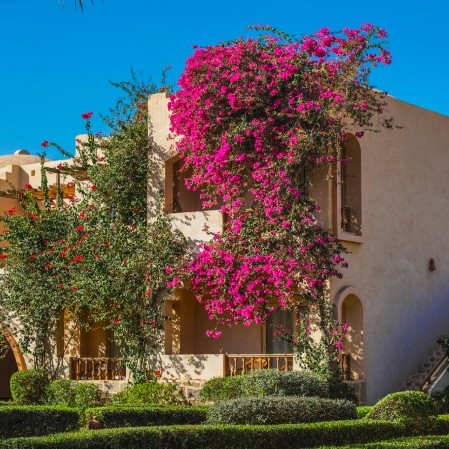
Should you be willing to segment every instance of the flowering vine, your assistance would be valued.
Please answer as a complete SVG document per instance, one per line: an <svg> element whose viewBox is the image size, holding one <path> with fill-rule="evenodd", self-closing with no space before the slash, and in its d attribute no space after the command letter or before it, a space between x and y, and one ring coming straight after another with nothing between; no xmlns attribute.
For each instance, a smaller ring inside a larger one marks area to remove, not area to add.
<svg viewBox="0 0 449 449"><path fill-rule="evenodd" d="M392 58L384 45L385 31L370 24L364 24L358 29L345 29L337 34L326 28L297 40L268 27L255 27L263 33L257 38L240 39L229 43L197 49L188 60L179 81L180 90L173 95L169 104L171 131L179 136L176 145L186 169L192 169L192 175L187 181L189 189L200 190L204 208L218 207L227 216L224 230L201 248L197 256L187 269L196 298L204 304L210 318L220 325L236 323L264 323L274 308L298 310L300 306L314 306L319 316L318 325L330 350L327 362L332 366L338 346L326 291L330 277L341 277L341 268L346 266L343 256L344 248L331 232L321 227L314 216L319 207L310 197L308 190L308 176L320 167L341 161L346 132L351 131L361 138L365 132L393 127L393 120L385 112L385 94L370 88L368 82L371 69L380 64L389 64ZM220 330L209 330L209 336L220 337Z"/></svg>

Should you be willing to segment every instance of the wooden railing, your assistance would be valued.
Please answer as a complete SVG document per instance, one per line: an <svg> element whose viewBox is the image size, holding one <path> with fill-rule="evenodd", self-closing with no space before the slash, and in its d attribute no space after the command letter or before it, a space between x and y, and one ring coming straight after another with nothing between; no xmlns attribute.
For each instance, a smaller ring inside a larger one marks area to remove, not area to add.
<svg viewBox="0 0 449 449"><path fill-rule="evenodd" d="M97 358L89 357L71 357L70 378L73 380L126 380L126 368L122 358L111 358L101 357Z"/></svg>
<svg viewBox="0 0 449 449"><path fill-rule="evenodd" d="M293 369L293 354L225 354L225 363L224 376L233 376L247 373L251 371L263 369L276 369L282 371L289 371Z"/></svg>

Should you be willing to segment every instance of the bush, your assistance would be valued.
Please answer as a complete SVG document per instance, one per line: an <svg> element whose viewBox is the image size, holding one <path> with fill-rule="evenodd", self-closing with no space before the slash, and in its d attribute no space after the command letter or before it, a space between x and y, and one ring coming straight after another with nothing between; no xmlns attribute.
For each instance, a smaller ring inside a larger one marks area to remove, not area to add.
<svg viewBox="0 0 449 449"><path fill-rule="evenodd" d="M436 403L439 409L439 413L445 414L449 413L449 386L448 386L441 391L432 392L431 397Z"/></svg>
<svg viewBox="0 0 449 449"><path fill-rule="evenodd" d="M6 406L0 408L0 438L7 438L44 435L60 432L75 430L79 427L80 416L77 410L67 408L44 406Z"/></svg>
<svg viewBox="0 0 449 449"><path fill-rule="evenodd" d="M86 420L88 424L93 417L98 423L100 428L130 427L164 425L189 424L198 424L206 422L207 407L177 406L132 407L118 407L114 406L112 407L91 408L86 410Z"/></svg>
<svg viewBox="0 0 449 449"><path fill-rule="evenodd" d="M22 438L0 442L0 449L102 449L106 448L147 449L247 449L295 449L315 447L326 445L347 445L405 436L404 426L391 422L357 420L295 425L261 426L228 426L194 425L121 429L106 429L96 432L81 432L55 435L38 438Z"/></svg>
<svg viewBox="0 0 449 449"><path fill-rule="evenodd" d="M206 401L215 401L233 399L243 397L266 396L286 396L329 397L329 385L327 381L320 376L313 373L300 371L256 370L244 375L229 377L213 378L206 382L203 387L200 394L201 398Z"/></svg>
<svg viewBox="0 0 449 449"><path fill-rule="evenodd" d="M207 422L215 424L276 424L299 423L309 423L313 422L350 419L356 418L356 413L355 406L351 401L327 399L312 397L293 397L272 396L268 397L257 397L236 399L218 402L210 406L207 417Z"/></svg>
<svg viewBox="0 0 449 449"><path fill-rule="evenodd" d="M230 377L216 377L209 380L204 384L200 392L200 399L207 402L212 401L227 400L242 397L243 394L242 385L245 376L234 376Z"/></svg>
<svg viewBox="0 0 449 449"><path fill-rule="evenodd" d="M65 406L70 407L74 407L82 409L89 407L95 407L105 404L108 396L99 389L98 385L90 383L72 381L65 379L58 379L48 384L45 391L45 399L48 404Z"/></svg>
<svg viewBox="0 0 449 449"><path fill-rule="evenodd" d="M403 391L390 394L385 397L373 406L367 417L373 419L378 419L390 421L395 421L407 426L412 430L419 432L430 427L434 423L438 413L438 408L434 401L423 392L415 391Z"/></svg>
<svg viewBox="0 0 449 449"><path fill-rule="evenodd" d="M371 410L372 408L372 406L357 406L356 409L357 418L360 419L365 418Z"/></svg>
<svg viewBox="0 0 449 449"><path fill-rule="evenodd" d="M167 384L152 381L144 383L128 386L125 390L114 395L112 401L114 405L131 405L136 406L141 405L143 406L153 404L173 405L180 404L184 402L182 391L176 384L168 383Z"/></svg>
<svg viewBox="0 0 449 449"><path fill-rule="evenodd" d="M26 405L43 403L45 389L49 381L48 371L42 370L27 370L25 371L18 371L12 374L10 381L10 388L13 401L17 404L21 404Z"/></svg>
<svg viewBox="0 0 449 449"><path fill-rule="evenodd" d="M242 376L242 388L244 396L248 397L257 396L295 396L318 397L329 397L329 386L326 380L314 373L302 371L280 371L279 370L255 370L246 375Z"/></svg>

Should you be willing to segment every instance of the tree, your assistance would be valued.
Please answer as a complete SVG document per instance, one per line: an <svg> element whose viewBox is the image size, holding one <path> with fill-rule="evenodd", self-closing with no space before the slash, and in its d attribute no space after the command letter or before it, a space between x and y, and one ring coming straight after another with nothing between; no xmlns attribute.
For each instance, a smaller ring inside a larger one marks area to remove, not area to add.
<svg viewBox="0 0 449 449"><path fill-rule="evenodd" d="M288 335L283 329L276 329L294 343L298 349L324 349L324 356L312 356L314 366L332 373L341 344L341 330L332 317L332 309L327 292L328 280L334 276L341 277L340 269L346 266L343 256L344 248L334 235L320 226L313 216L319 206L311 200L308 190L308 176L321 166L342 160L342 148L347 130L355 131L360 138L366 130L375 131L393 126L392 119L385 114L385 94L371 89L368 82L371 68L379 64L389 64L392 58L383 45L386 31L366 23L359 29L345 29L338 34L324 28L313 34L297 39L267 27L257 28L263 33L257 38L248 38L199 49L189 58L179 81L180 89L170 101L172 131L181 136L176 145L186 168L192 169L189 188L201 190L205 207L219 206L228 218L223 232L206 245L186 270L197 299L203 303L210 317L220 325L236 323L263 323L275 308L295 310L298 317L297 329ZM311 342L309 319L303 312L304 306L313 311L322 336L319 348ZM209 336L220 337L221 331L209 330Z"/></svg>
<svg viewBox="0 0 449 449"><path fill-rule="evenodd" d="M3 238L8 241L6 270L2 276L3 288L0 294L0 308L6 320L20 323L15 329L22 349L33 354L36 367L53 369L55 329L62 309L67 312L76 326L87 328L94 322L103 322L105 327L113 330L114 337L136 382L146 380L148 359L159 347L163 325L162 306L163 294L175 274L177 266L184 262L186 244L183 236L172 231L170 220L162 214L148 226L146 210L149 140L147 130L146 101L149 93L157 89L153 83L138 83L133 74L133 81L115 84L127 94L119 100L106 119L111 128L111 134L106 138L92 132L90 122L91 112L83 113L87 134L86 138L78 142L78 156L69 164L60 164L59 169L78 178L76 182L78 197L63 203L62 198L56 203L50 201L46 192L47 181L43 170L44 207L40 208L27 189L18 193L25 216L16 216L13 212L3 219L8 229ZM44 148L52 145L67 155L55 142L43 141Z"/></svg>

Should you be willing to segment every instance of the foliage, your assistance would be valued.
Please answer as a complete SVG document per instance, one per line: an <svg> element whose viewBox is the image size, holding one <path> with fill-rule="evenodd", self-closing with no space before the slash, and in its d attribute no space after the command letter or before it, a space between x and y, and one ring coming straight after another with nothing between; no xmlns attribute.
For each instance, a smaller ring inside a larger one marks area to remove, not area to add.
<svg viewBox="0 0 449 449"><path fill-rule="evenodd" d="M180 137L175 143L186 168L194 174L187 180L191 189L200 189L204 208L219 207L227 217L225 229L205 245L186 271L197 299L203 303L210 318L222 325L236 323L264 323L274 308L300 310L308 307L323 337L317 346L309 336L315 327L309 325L309 317L300 315L297 330L280 328L276 331L289 337L300 352L306 349L313 351L310 368L332 373L338 369L338 353L342 345L339 325L335 323L327 289L328 281L332 276L341 277L340 269L346 266L343 247L330 232L319 225L314 216L319 207L310 197L308 190L308 176L319 168L342 159L342 147L349 131L362 138L364 131L379 131L382 127L391 128L393 121L385 113L385 94L370 88L368 82L372 66L391 63L390 54L382 44L387 32L370 24L363 24L360 29L347 29L335 34L326 28L297 40L267 27L258 27L264 33L258 38L241 39L196 50L188 60L179 81L180 89L170 98L171 130ZM219 337L222 332L216 329L208 332L208 336ZM302 362L307 366L311 358L303 357Z"/></svg>
<svg viewBox="0 0 449 449"><path fill-rule="evenodd" d="M313 422L352 419L356 417L355 405L349 401L328 399L312 397L265 396L267 397L249 397L217 402L209 407L207 418L207 422L213 424L276 424L299 423L309 423Z"/></svg>
<svg viewBox="0 0 449 449"><path fill-rule="evenodd" d="M357 417L360 419L365 418L371 410L372 408L372 406L357 406L356 409Z"/></svg>
<svg viewBox="0 0 449 449"><path fill-rule="evenodd" d="M233 376L215 377L208 380L204 383L200 392L200 397L204 402L227 400L237 398L243 396L243 384L244 378L243 374L238 376Z"/></svg>
<svg viewBox="0 0 449 449"><path fill-rule="evenodd" d="M16 191L23 215L17 215L15 211L8 211L6 217L0 218L8 230L1 238L9 243L2 256L7 262L5 271L1 276L3 287L0 296L0 322L21 323L12 330L23 351L34 355L34 366L48 368L56 378L62 358L58 358L55 366L55 335L62 311L66 312L73 335L81 328L89 329L95 322L112 331L113 338L136 382L148 380L148 359L159 347L163 324L162 307L167 285L176 274L177 267L184 263L186 244L183 235L172 231L170 219L162 214L148 225L146 211L149 143L147 128L147 95L157 89L153 83L139 82L133 74L133 81L113 84L125 92L105 120L111 131L106 139L100 133L94 134L91 128L91 112L83 113L87 135L77 141L77 156L71 161L61 164L57 167L75 178L77 196L63 200L60 191L56 203L48 197L48 183L44 168L42 172L43 207L33 198L31 186ZM67 156L67 152L54 142L43 141L43 147L54 146ZM69 345L71 336L66 334L65 344Z"/></svg>
<svg viewBox="0 0 449 449"><path fill-rule="evenodd" d="M439 409L439 413L443 414L449 413L449 386L447 386L441 391L436 391L432 392L431 397L435 402L437 405Z"/></svg>
<svg viewBox="0 0 449 449"><path fill-rule="evenodd" d="M78 429L79 426L80 416L77 410L64 407L36 406L6 406L0 408L0 440L3 438L26 437L31 436L46 435L54 433L72 431Z"/></svg>
<svg viewBox="0 0 449 449"><path fill-rule="evenodd" d="M408 435L403 426L391 422L356 420L290 425L247 425L241 426L219 425L194 425L151 427L144 427L129 429L107 429L97 432L81 432L55 435L37 438L21 438L0 442L0 449L73 449L101 449L108 447L134 449L158 449L162 448L179 449L277 449L281 446L285 449L294 449L316 447L333 444L341 446L347 444L362 443Z"/></svg>
<svg viewBox="0 0 449 449"><path fill-rule="evenodd" d="M145 383L130 385L123 391L118 393L113 396L113 405L147 406L153 404L157 404L170 405L179 404L184 402L182 391L175 383L159 383L155 381L145 382Z"/></svg>
<svg viewBox="0 0 449 449"><path fill-rule="evenodd" d="M305 396L309 397L313 396L325 398L329 397L329 386L324 378L318 375L310 372L298 371L256 370L245 375L242 381L242 390L244 396Z"/></svg>
<svg viewBox="0 0 449 449"><path fill-rule="evenodd" d="M49 373L42 369L30 369L32 370L20 371L13 373L10 379L10 388L13 401L17 404L37 404L43 401L45 389L49 381Z"/></svg>
<svg viewBox="0 0 449 449"><path fill-rule="evenodd" d="M396 421L408 426L416 432L420 432L424 429L430 429L433 424L438 413L438 408L434 401L423 392L415 391L402 391L387 395L373 406L367 417L371 419L378 419L390 421Z"/></svg>
<svg viewBox="0 0 449 449"><path fill-rule="evenodd" d="M86 420L88 423L93 416L100 424L100 428L134 427L164 425L193 424L200 424L206 421L207 408L203 407L181 406L172 406L141 407L143 406L135 407L130 406L122 407L115 406L110 407L93 408L86 410Z"/></svg>

